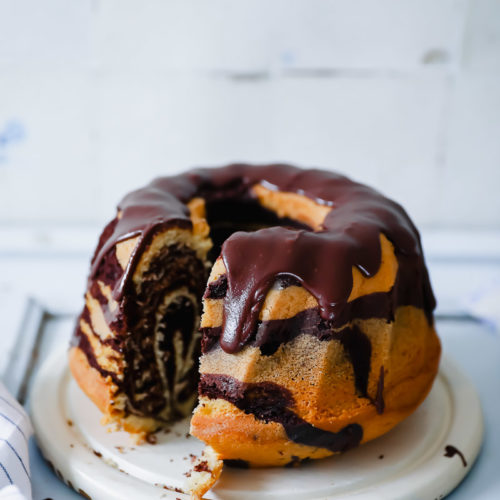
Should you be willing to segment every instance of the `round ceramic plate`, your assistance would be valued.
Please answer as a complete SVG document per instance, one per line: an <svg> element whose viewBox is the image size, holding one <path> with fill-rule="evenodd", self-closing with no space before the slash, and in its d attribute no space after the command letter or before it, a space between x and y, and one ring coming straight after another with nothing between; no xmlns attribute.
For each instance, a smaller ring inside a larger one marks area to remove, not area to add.
<svg viewBox="0 0 500 500"><path fill-rule="evenodd" d="M483 434L483 421L479 399L473 386L453 363L445 358L441 364L440 372L428 397L415 413L386 435L344 454L304 464L297 468L274 468L247 470L225 467L221 478L206 498L217 499L273 498L294 499L434 499L441 498L457 486L470 469L479 451ZM38 443L45 457L64 480L77 491L95 500L187 498L182 492L192 455L200 455L204 445L195 438L189 436L189 419L179 422L168 431L157 434L157 444L135 445L125 432L111 432L100 424L101 413L79 388L70 375L65 352L57 354L46 362L38 374L31 397L31 411Z"/></svg>

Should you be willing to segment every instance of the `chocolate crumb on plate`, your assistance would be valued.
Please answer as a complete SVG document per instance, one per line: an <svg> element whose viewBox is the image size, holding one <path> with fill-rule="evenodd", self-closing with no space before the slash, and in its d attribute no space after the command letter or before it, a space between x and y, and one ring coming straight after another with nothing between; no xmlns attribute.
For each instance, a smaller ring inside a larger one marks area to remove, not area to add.
<svg viewBox="0 0 500 500"><path fill-rule="evenodd" d="M146 440L149 444L153 445L157 444L158 440L157 436L154 434L148 434L146 438Z"/></svg>
<svg viewBox="0 0 500 500"><path fill-rule="evenodd" d="M467 462L462 452L452 445L447 445L445 448L445 452L444 456L450 458L454 457L455 455L459 455L460 458L464 467L467 467Z"/></svg>

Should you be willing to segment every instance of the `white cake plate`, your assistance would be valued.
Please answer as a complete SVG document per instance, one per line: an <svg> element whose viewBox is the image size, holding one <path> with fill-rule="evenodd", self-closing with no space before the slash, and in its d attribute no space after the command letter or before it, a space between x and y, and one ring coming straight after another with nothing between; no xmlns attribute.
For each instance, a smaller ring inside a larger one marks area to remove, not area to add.
<svg viewBox="0 0 500 500"><path fill-rule="evenodd" d="M275 468L247 470L225 467L221 478L213 490L205 496L210 499L263 499L272 498L295 499L441 499L458 485L471 468L480 449L483 433L483 419L479 400L475 389L454 363L445 358L431 393L417 411L385 436L338 456L311 462L296 468ZM64 481L82 494L95 500L189 498L181 492L190 466L190 454L199 456L203 448L202 443L188 435L189 419L178 423L167 433L159 433L157 444L135 445L125 432L109 432L100 424L101 414L70 377L65 351L48 359L38 374L31 397L31 412L38 442L43 454ZM467 464L463 464L460 454L449 457L445 456L449 444L461 451Z"/></svg>

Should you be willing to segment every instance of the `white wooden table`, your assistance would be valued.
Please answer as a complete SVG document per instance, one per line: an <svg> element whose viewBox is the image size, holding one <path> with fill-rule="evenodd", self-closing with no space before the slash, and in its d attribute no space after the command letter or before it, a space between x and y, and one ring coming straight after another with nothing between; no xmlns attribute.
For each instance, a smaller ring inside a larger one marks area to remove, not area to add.
<svg viewBox="0 0 500 500"><path fill-rule="evenodd" d="M8 385L18 390L29 399L30 383L40 364L55 344L66 345L73 327L74 317L81 306L89 259L98 234L98 227L66 228L0 227L0 314L3 321L3 329L0 356L0 378ZM490 325L480 322L468 314L466 306L467 298L495 277L500 278L500 234L482 233L430 233L424 233L424 244L434 289L438 299L437 326L446 353L457 361L475 384L481 397L485 418L485 440L481 454L470 474L450 497L454 500L500 499L500 433L498 427L500 420L500 332ZM81 498L58 479L42 458L32 439L30 453L34 500ZM30 358L32 343L36 341L36 356L30 366L29 376L25 378L23 368ZM24 376L26 384L22 387L21 380Z"/></svg>

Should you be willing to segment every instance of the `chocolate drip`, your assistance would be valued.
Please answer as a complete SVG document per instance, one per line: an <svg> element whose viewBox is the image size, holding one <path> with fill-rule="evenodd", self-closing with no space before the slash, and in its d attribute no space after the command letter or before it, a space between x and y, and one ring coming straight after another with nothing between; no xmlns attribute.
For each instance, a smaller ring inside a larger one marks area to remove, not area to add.
<svg viewBox="0 0 500 500"><path fill-rule="evenodd" d="M297 443L315 447L325 448L333 452L343 452L359 445L363 435L363 428L357 424L349 424L338 432L331 432L316 427L302 419L293 412L294 402L292 394L286 389L276 384L270 382L252 383L245 383L227 375L202 374L199 386L199 395L214 399L220 398L227 400L246 413L266 422L276 422L282 424L289 439Z"/></svg>
<svg viewBox="0 0 500 500"><path fill-rule="evenodd" d="M256 329L260 310L267 292L277 279L293 280L306 288L318 300L321 319L334 322L345 314L352 285L352 267L356 267L366 277L374 276L379 268L381 259L380 234L384 234L394 245L399 265L399 270L393 296L393 308L403 305L412 305L424 309L430 322L435 304L423 258L419 234L402 207L370 188L331 172L316 170L303 170L286 165L253 166L238 164L218 169L199 169L177 176L157 179L149 185L126 196L119 205L120 217L107 226L92 262L91 280L97 275L102 261L116 243L134 236L139 236L139 242L126 270L114 287L113 295L118 301L127 288L139 257L154 233L168 227L192 228L186 204L193 197L200 196L205 199L212 219L222 217L224 204L238 205L238 200L249 206L259 206L252 198L251 187L259 182L269 189L302 194L321 204L332 207L319 231L286 227L271 227L249 232L235 232L224 241L221 254L227 271L227 291L224 303L224 316L220 344L226 352L235 353L250 341Z"/></svg>
<svg viewBox="0 0 500 500"><path fill-rule="evenodd" d="M378 270L381 262L380 233L384 233L394 243L401 267L412 269L416 292L411 292L410 280L400 284L396 292L396 305L409 304L422 304L428 281L422 283L423 263L417 234L402 208L366 187L353 184L343 178L323 179L331 189L329 200L337 202L324 221L324 230L317 232L295 230L279 227L267 228L251 233L236 233L223 244L222 255L228 275L228 290L224 304L224 319L221 345L226 352L237 352L247 343L256 327L261 306L276 277L284 274L294 276L318 301L322 318L326 320L334 320L343 313L352 289L352 267L357 267L365 277L373 277Z"/></svg>
<svg viewBox="0 0 500 500"><path fill-rule="evenodd" d="M381 318L389 321L393 319L392 302L392 296L390 292L386 293L379 292L367 295L349 302L342 315L331 321L321 319L319 308L315 308L304 310L291 318L260 321L256 331L248 344L259 347L264 355L271 355L278 349L281 344L292 341L295 337L301 334L306 334L314 336L321 340L330 340L337 337L333 330L341 327L350 321L353 317L358 319ZM205 353L214 347L222 332L222 327L205 327L201 328L203 346L201 351Z"/></svg>
<svg viewBox="0 0 500 500"><path fill-rule="evenodd" d="M275 284L279 289L284 289L293 286L301 286L300 281L296 278L294 276L288 275L281 275L277 277Z"/></svg>

